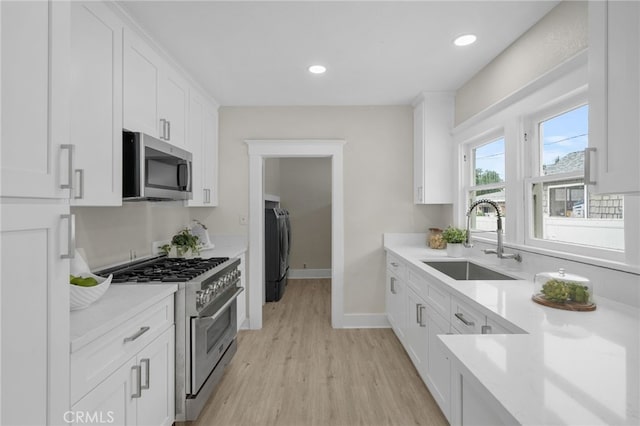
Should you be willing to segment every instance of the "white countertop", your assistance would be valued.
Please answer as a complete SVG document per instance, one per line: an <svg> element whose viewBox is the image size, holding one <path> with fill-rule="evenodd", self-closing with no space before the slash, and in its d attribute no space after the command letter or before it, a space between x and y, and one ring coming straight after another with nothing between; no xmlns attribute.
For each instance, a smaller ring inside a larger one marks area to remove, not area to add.
<svg viewBox="0 0 640 426"><path fill-rule="evenodd" d="M214 249L202 249L200 252L200 256L204 258L219 257L229 257L231 258L239 256L247 251L247 237L242 235L213 235L209 238L214 245Z"/></svg>
<svg viewBox="0 0 640 426"><path fill-rule="evenodd" d="M99 300L84 309L70 312L70 336L72 353L114 328L130 319L147 308L176 292L178 288L176 284L131 284L123 285L113 283Z"/></svg>
<svg viewBox="0 0 640 426"><path fill-rule="evenodd" d="M529 334L499 335L444 335L440 337L448 349L481 383L520 424L531 425L565 424L582 425L592 424L627 425L640 425L640 310L596 296L597 309L593 312L571 312L545 307L530 301L534 288L531 275L505 270L507 274L524 279L511 281L457 281L423 264L420 260L441 259L447 254L443 251L427 249L424 238L388 238L385 234L385 249L403 258L409 264L437 278L450 288L452 294L482 305L487 316L500 316Z"/></svg>

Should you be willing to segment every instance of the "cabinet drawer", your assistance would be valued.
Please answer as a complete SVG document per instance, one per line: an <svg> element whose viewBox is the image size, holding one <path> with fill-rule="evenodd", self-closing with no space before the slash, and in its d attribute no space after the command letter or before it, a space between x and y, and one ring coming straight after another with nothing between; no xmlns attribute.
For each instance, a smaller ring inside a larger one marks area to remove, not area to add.
<svg viewBox="0 0 640 426"><path fill-rule="evenodd" d="M150 342L173 324L174 320L174 299L172 294L157 304L150 307L124 323L111 330L77 351L71 354L71 403L73 404L112 373L121 365L133 356Z"/></svg>
<svg viewBox="0 0 640 426"><path fill-rule="evenodd" d="M452 326L463 334L481 334L482 326L485 325L486 317L465 303L452 296L451 301L451 312L450 321Z"/></svg>
<svg viewBox="0 0 640 426"><path fill-rule="evenodd" d="M387 269L394 273L400 280L406 280L406 267L404 263L400 259L394 255L387 253Z"/></svg>

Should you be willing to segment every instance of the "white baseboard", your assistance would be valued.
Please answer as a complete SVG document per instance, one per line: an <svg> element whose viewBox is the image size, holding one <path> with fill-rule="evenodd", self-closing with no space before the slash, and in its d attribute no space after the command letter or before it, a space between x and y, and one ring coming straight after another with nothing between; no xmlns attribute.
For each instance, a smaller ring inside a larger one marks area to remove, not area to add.
<svg viewBox="0 0 640 426"><path fill-rule="evenodd" d="M376 314L343 314L343 328L389 328L390 326L386 314L382 313Z"/></svg>
<svg viewBox="0 0 640 426"><path fill-rule="evenodd" d="M295 279L309 279L328 278L332 277L332 269L290 269L289 272L288 278Z"/></svg>

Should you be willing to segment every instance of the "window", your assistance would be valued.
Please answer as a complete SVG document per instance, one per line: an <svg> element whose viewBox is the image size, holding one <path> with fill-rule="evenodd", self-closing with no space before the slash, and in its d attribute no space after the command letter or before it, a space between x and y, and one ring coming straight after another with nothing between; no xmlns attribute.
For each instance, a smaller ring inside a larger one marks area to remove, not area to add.
<svg viewBox="0 0 640 426"><path fill-rule="evenodd" d="M501 137L469 146L470 170L471 181L468 191L468 206L480 199L487 199L495 202L500 208L503 219L503 228L505 222L506 208L505 185L505 137ZM477 206L471 217L471 229L485 231L496 231L496 212L489 204Z"/></svg>
<svg viewBox="0 0 640 426"><path fill-rule="evenodd" d="M589 186L584 184L584 151L588 144L588 105L573 104L570 109L558 110L549 110L547 114L533 120L532 138L533 158L538 163L533 165L533 177L529 180L530 200L530 208L532 212L532 228L529 233L534 239L620 251L624 251L624 198L620 195L599 196L591 193Z"/></svg>

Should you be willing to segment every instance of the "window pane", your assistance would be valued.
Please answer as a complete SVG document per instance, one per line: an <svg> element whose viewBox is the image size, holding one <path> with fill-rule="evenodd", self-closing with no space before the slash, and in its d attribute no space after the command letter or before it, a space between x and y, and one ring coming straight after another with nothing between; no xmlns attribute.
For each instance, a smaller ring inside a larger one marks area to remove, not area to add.
<svg viewBox="0 0 640 426"><path fill-rule="evenodd" d="M578 171L582 171L584 167L584 151L588 143L588 104L547 120L539 124L542 147L542 175L548 175Z"/></svg>
<svg viewBox="0 0 640 426"><path fill-rule="evenodd" d="M504 137L494 141L473 149L474 166L475 174L474 186L500 182L505 182L505 158Z"/></svg>
<svg viewBox="0 0 640 426"><path fill-rule="evenodd" d="M609 249L624 250L624 199L622 195L596 195L590 194L589 189L585 190L583 179L570 179L555 182L534 184L532 188L534 216L534 237L542 239Z"/></svg>
<svg viewBox="0 0 640 426"><path fill-rule="evenodd" d="M497 217L495 209L489 203L478 205L471 214L471 229L486 231L496 231L497 227ZM488 190L472 191L469 194L469 207L476 201L482 199L487 199L496 203L500 209L502 217L502 226L505 230L506 211L505 198L505 189L502 188Z"/></svg>

